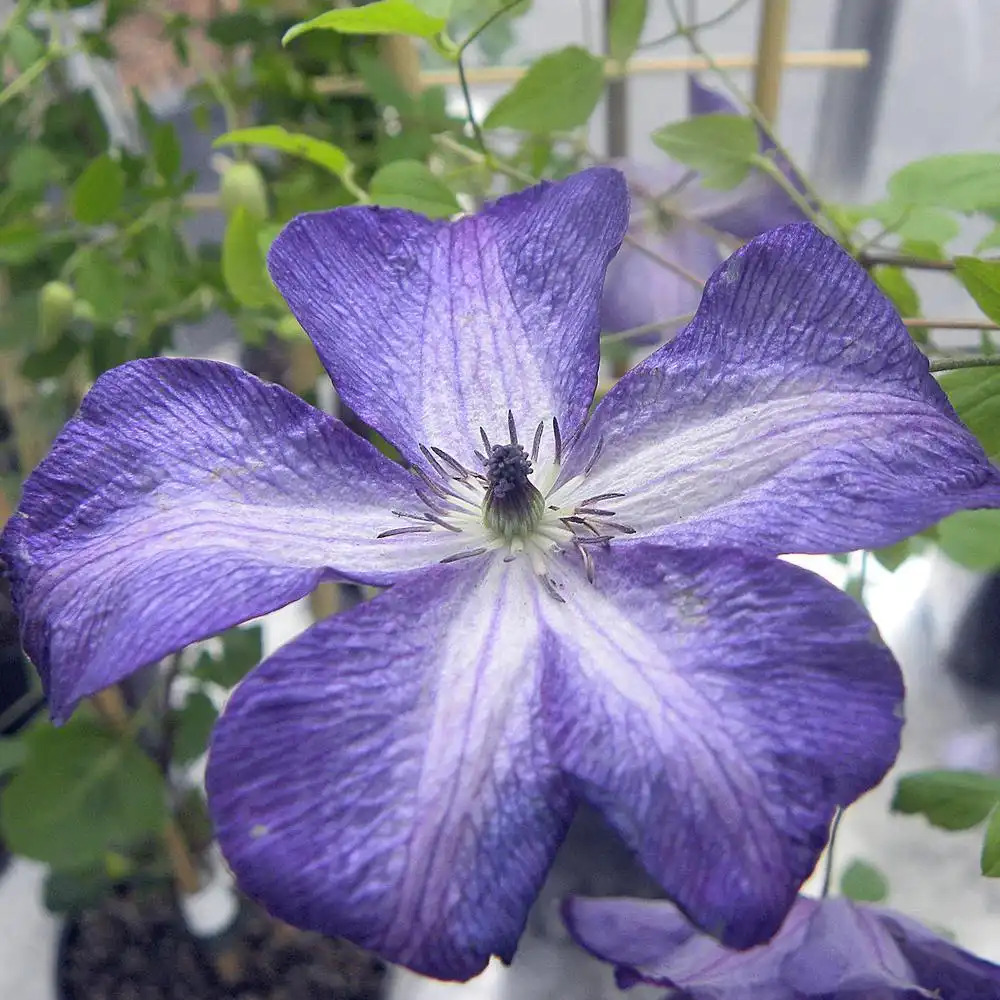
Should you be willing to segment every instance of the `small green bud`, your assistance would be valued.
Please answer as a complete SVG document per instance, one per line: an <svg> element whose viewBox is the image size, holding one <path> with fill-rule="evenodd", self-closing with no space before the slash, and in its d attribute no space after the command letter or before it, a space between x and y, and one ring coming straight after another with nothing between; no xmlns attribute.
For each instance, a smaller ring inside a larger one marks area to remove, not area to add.
<svg viewBox="0 0 1000 1000"><path fill-rule="evenodd" d="M258 168L250 162L241 161L230 164L222 175L219 194L221 206L227 215L232 215L238 207L242 206L251 218L257 221L264 221L268 216L268 204L266 186L262 175Z"/></svg>
<svg viewBox="0 0 1000 1000"><path fill-rule="evenodd" d="M73 289L66 283L59 281L50 281L43 286L39 293L39 314L41 334L44 341L49 344L54 341L68 328L74 317L74 310L76 299Z"/></svg>

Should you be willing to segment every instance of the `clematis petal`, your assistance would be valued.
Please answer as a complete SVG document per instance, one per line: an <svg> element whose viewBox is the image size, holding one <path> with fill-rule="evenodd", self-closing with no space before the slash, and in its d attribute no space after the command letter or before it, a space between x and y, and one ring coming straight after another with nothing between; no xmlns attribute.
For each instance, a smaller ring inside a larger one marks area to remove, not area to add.
<svg viewBox="0 0 1000 1000"><path fill-rule="evenodd" d="M232 366L206 361L158 359L133 362L103 374L26 485L21 503L0 539L0 555L8 566L25 649L41 673L55 719L65 719L79 700L180 647L304 596L328 571L381 583L454 552L456 536L446 531L379 540L375 536L395 523L389 508L416 506L409 475L339 423L278 386L266 384Z"/></svg>
<svg viewBox="0 0 1000 1000"><path fill-rule="evenodd" d="M621 175L608 168L593 168L556 183L545 183L491 203L477 214L454 222L434 222L407 211L355 206L293 219L273 245L268 259L272 277L315 345L343 400L414 462L423 462L418 443L443 448L463 462L471 463L482 425L495 441L506 435L508 409L529 436L541 419L556 417L565 432L578 426L587 412L597 380L600 294L607 265L621 243L628 216L627 191Z"/></svg>
<svg viewBox="0 0 1000 1000"><path fill-rule="evenodd" d="M896 943L900 951L914 971L921 986L933 997L944 997L950 1000L992 1000L1000 995L1000 967L956 947L910 918L886 909L870 908Z"/></svg>
<svg viewBox="0 0 1000 1000"><path fill-rule="evenodd" d="M677 337L631 371L606 396L567 457L555 503L577 494L627 493L615 502L616 518L649 536L678 545L732 545L773 553L842 551L891 544L960 509L1000 505L1000 477L973 436L959 421L890 303L849 256L811 225L775 229L738 251L710 279L696 317ZM602 449L585 480L566 484L585 470L601 441Z"/></svg>
<svg viewBox="0 0 1000 1000"><path fill-rule="evenodd" d="M607 333L615 333L693 313L701 297L701 289L691 281L670 270L635 246L625 245L609 266L601 309L601 329ZM696 277L706 280L722 259L714 241L697 230L678 221L668 231L638 230L635 238L649 251L680 266ZM632 338L633 344L654 343L673 335L673 330L654 332Z"/></svg>
<svg viewBox="0 0 1000 1000"><path fill-rule="evenodd" d="M730 950L694 928L670 903L620 899L569 899L562 913L573 938L595 956L615 964L618 981L623 987L639 982L676 987L689 1000L724 1000L736 996L750 1000L860 1000L914 1000L919 997L948 997L952 1000L993 997L998 969L940 940L905 918L898 918L916 929L920 936L952 953L949 958L973 975L964 981L940 978L941 965L935 960L928 972L936 981L936 986L909 962L887 926L897 915L839 898L816 900L799 896L778 934L768 943L742 952Z"/></svg>
<svg viewBox="0 0 1000 1000"><path fill-rule="evenodd" d="M701 83L698 77L694 74L689 74L687 78L688 86L688 107L689 115L693 117L719 113L733 115L741 115L741 111L729 98L722 93Z"/></svg>
<svg viewBox="0 0 1000 1000"><path fill-rule="evenodd" d="M556 760L574 780L574 788L606 815L654 878L695 923L735 948L755 945L775 934L824 846L835 806L848 804L880 780L898 752L903 688L898 668L860 606L813 574L779 561L727 550L676 550L648 544L613 548L598 561L595 588L568 574L563 604L542 603L548 630L542 701L546 733Z"/></svg>
<svg viewBox="0 0 1000 1000"><path fill-rule="evenodd" d="M280 918L300 926L348 938L418 972L444 979L465 980L482 970L492 953L510 962L528 912L573 810L561 775L551 761L537 721L538 622L535 606L538 587L523 559L508 565L497 559L470 567L443 567L396 586L369 603L321 622L259 666L236 690L215 731L207 775L210 805L222 849L241 886Z"/></svg>
<svg viewBox="0 0 1000 1000"><path fill-rule="evenodd" d="M838 995L877 998L931 996L920 988L918 978L873 909L856 905L846 898L831 898L815 904L801 946L786 956L781 967L781 981L800 995L822 997Z"/></svg>
<svg viewBox="0 0 1000 1000"><path fill-rule="evenodd" d="M781 983L782 962L800 947L819 902L798 896L778 935L767 944L740 951L729 950L710 936L700 932L669 902L622 898L592 899L572 896L563 903L563 918L575 941L596 957L615 965L618 984L624 989L639 982L683 990L685 1000L729 1000L735 996L745 1000L801 1000L802 994L794 994Z"/></svg>

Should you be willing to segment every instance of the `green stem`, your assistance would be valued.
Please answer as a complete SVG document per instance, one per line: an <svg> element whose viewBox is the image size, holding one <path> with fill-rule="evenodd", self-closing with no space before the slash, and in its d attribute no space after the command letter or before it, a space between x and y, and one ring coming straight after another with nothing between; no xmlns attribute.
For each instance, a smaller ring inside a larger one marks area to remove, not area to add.
<svg viewBox="0 0 1000 1000"><path fill-rule="evenodd" d="M772 158L763 154L753 156L753 162L757 168L768 175L788 196L810 221L819 226L823 225L825 218L791 181Z"/></svg>
<svg viewBox="0 0 1000 1000"><path fill-rule="evenodd" d="M705 60L710 70L715 74L730 93L746 110L749 116L773 145L775 153L791 166L802 182L806 197L804 202L808 207L808 218L813 219L818 216L813 206L822 206L823 201L804 173L796 167L790 153L776 134L771 124L754 102L745 96L729 74L718 63L697 37L699 25L686 26L675 0L666 0L676 27L676 34L686 38L691 49ZM846 247L851 247L850 235L836 219L824 216L828 228L836 232L838 240ZM782 178L790 187L794 187L782 173ZM795 191L801 199L801 192ZM796 204L802 206L797 199Z"/></svg>
<svg viewBox="0 0 1000 1000"><path fill-rule="evenodd" d="M489 16L468 35L459 45L455 53L455 58L460 85L466 107L468 120L473 132L476 142L485 157L491 157L490 151L486 143L485 136L474 112L471 95L464 64L463 55L467 48L485 31L500 18L505 15L516 6L525 2L525 0L510 0Z"/></svg>
<svg viewBox="0 0 1000 1000"><path fill-rule="evenodd" d="M501 160L488 151L484 152L472 149L455 139L447 133L440 133L434 136L434 140L443 148L448 150L465 159L466 161L481 167L485 167L524 184L533 185L538 183L538 179L527 173Z"/></svg>
<svg viewBox="0 0 1000 1000"><path fill-rule="evenodd" d="M876 266L891 266L915 270L954 271L956 267L955 260L916 257L912 255L890 251L883 251L862 248L856 255L859 262L863 267L870 268Z"/></svg>
<svg viewBox="0 0 1000 1000"><path fill-rule="evenodd" d="M62 57L65 53L61 48L52 47L13 80L0 92L0 107L28 88L37 78L43 74L48 67Z"/></svg>
<svg viewBox="0 0 1000 1000"><path fill-rule="evenodd" d="M688 313L609 334L602 335L601 344L610 344L628 340L635 337L657 332L674 330L688 323L693 317L694 313Z"/></svg>
<svg viewBox="0 0 1000 1000"><path fill-rule="evenodd" d="M462 54L457 55L457 69L461 88L466 108L468 121L471 126L476 142L484 156L489 158L491 154L485 140L484 134L475 115L470 90L467 79Z"/></svg>
<svg viewBox="0 0 1000 1000"><path fill-rule="evenodd" d="M903 319L904 325L909 329L948 329L977 331L988 330L1000 330L1000 326L989 319L935 318L912 317Z"/></svg>
<svg viewBox="0 0 1000 1000"><path fill-rule="evenodd" d="M514 8L526 2L526 0L507 0L509 1L490 15L465 38L459 45L457 51L458 57L485 31L494 23Z"/></svg>
<svg viewBox="0 0 1000 1000"><path fill-rule="evenodd" d="M835 814L830 830L830 834L827 849L825 869L822 889L821 894L822 898L826 898L829 894L832 882L833 860L835 841L844 812L842 809L838 808Z"/></svg>
<svg viewBox="0 0 1000 1000"><path fill-rule="evenodd" d="M624 238L624 242L665 269L670 271L680 277L700 290L704 287L705 281L682 266L649 249L637 238L627 233Z"/></svg>
<svg viewBox="0 0 1000 1000"><path fill-rule="evenodd" d="M1000 367L1000 356L981 356L969 358L943 358L930 360L930 372L944 372L954 370L983 367Z"/></svg>
<svg viewBox="0 0 1000 1000"><path fill-rule="evenodd" d="M712 27L725 21L750 1L748 0L736 0L721 13L704 21L693 24L682 30L674 30L665 35L637 46L638 49L643 50L661 46L683 36L688 32L697 32Z"/></svg>

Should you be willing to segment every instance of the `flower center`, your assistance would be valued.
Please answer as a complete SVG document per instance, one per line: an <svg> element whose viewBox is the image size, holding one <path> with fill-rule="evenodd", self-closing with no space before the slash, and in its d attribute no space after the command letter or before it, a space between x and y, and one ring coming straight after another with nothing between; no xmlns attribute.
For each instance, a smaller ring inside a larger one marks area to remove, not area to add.
<svg viewBox="0 0 1000 1000"><path fill-rule="evenodd" d="M446 531L461 535L465 544L439 562L448 563L503 550L505 561L522 557L529 559L542 586L555 600L562 601L559 585L553 574L552 554L563 549L577 552L589 581L594 582L595 569L591 547L606 545L617 536L634 533L632 528L616 520L616 513L606 502L623 497L624 493L610 492L554 503L553 491L562 461L563 443L557 419L538 422L529 451L519 443L514 415L507 412L508 443L492 444L485 428L479 428L484 450L474 452L479 468L468 468L440 447L419 445L427 467L413 465L410 470L419 481L414 493L424 509L414 511L394 510L390 512L407 523L378 532L378 539ZM559 490L572 484L575 497L600 456L604 439L599 440L582 472ZM548 458L542 458L543 469L537 470L541 445L546 432L552 437Z"/></svg>
<svg viewBox="0 0 1000 1000"><path fill-rule="evenodd" d="M483 523L492 534L510 539L516 536L529 537L540 522L545 510L544 497L530 480L533 467L526 451L519 443L492 445L486 464L487 483L483 505Z"/></svg>

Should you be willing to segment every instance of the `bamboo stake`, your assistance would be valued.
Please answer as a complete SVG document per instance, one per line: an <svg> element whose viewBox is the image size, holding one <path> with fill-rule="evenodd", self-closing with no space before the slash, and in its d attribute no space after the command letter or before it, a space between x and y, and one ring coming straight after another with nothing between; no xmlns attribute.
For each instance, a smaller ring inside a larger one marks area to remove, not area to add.
<svg viewBox="0 0 1000 1000"><path fill-rule="evenodd" d="M789 0L763 0L757 48L757 67L755 77L754 102L768 122L774 122L778 111L783 61L786 46L789 11Z"/></svg>
<svg viewBox="0 0 1000 1000"><path fill-rule="evenodd" d="M628 77L709 69L709 61L701 56L693 54L661 58L633 59L624 67L611 59L605 62L605 78L612 80ZM841 50L786 51L781 59L782 66L787 69L865 69L869 63L869 53L863 49L845 49ZM527 66L492 66L467 69L466 74L471 85L504 85L516 82L527 72ZM340 95L356 95L368 93L364 81L350 77L335 76L317 79L316 86L320 93ZM422 71L418 76L422 87L459 85L457 70L443 69ZM714 64L725 69L754 69L757 65L757 56L750 54L732 54L714 57Z"/></svg>

